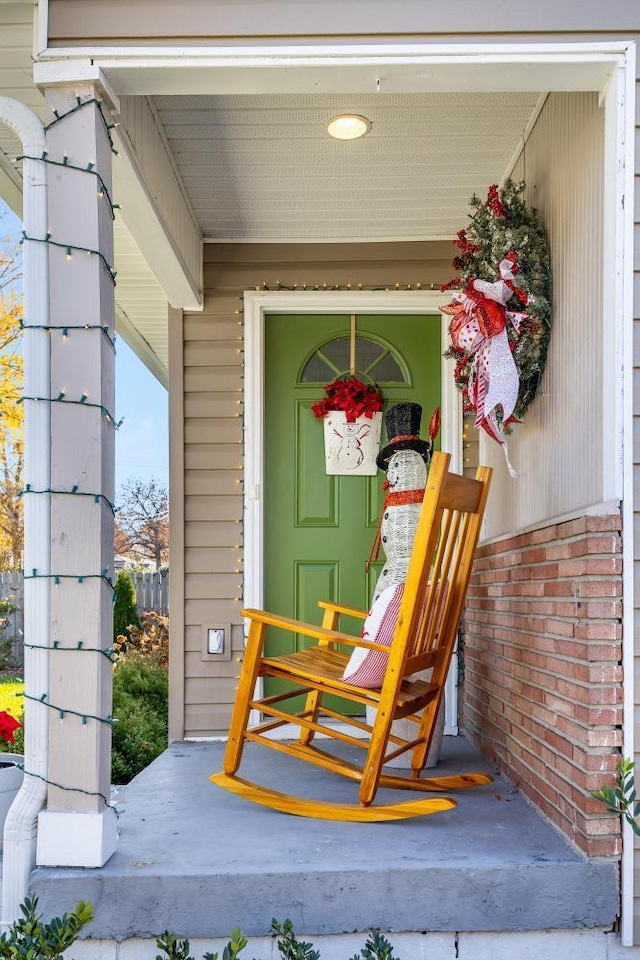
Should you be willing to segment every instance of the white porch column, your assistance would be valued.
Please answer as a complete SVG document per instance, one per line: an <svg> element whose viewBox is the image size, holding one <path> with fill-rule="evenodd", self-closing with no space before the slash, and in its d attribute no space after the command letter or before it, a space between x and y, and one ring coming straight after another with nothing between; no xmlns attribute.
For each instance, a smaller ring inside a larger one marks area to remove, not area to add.
<svg viewBox="0 0 640 960"><path fill-rule="evenodd" d="M117 839L115 813L109 806L111 730L110 726L112 663L102 652L112 645L113 515L110 505L114 499L114 295L111 190L111 144L106 113L96 101L102 97L95 86L47 88L47 177L48 181L51 354L51 562L50 683L46 703L36 708L50 711L47 807L38 818L37 864L100 867L112 854Z"/></svg>

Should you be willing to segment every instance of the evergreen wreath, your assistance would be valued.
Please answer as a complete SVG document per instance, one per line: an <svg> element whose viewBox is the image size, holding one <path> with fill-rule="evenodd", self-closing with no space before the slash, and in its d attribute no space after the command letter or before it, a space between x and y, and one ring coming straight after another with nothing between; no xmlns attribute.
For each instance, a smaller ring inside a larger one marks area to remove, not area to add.
<svg viewBox="0 0 640 960"><path fill-rule="evenodd" d="M474 281L485 281L496 286L501 276L512 292L510 298L502 302L508 317L516 317L516 321L506 323L509 346L519 378L519 383L513 411L505 419L498 408L495 413L495 424L502 439L494 437L504 444L503 429L512 422L520 420L538 392L545 365L551 330L551 268L544 228L536 210L526 206L522 195L526 183L507 180L501 189L494 185L489 188L486 202L482 202L474 193L471 202L470 227L459 231L454 243L460 251L451 264L459 271L459 276L442 286L442 290L461 289L471 296L480 299L474 291ZM470 378L473 395L474 366L478 361L476 352L454 341L445 354L456 361L454 373L455 382L464 395L466 411L476 409L477 417L481 419L477 407L478 396L469 396ZM453 303L442 309L454 315L453 329L463 296L454 294ZM492 437L496 431L477 420L475 425L482 426Z"/></svg>

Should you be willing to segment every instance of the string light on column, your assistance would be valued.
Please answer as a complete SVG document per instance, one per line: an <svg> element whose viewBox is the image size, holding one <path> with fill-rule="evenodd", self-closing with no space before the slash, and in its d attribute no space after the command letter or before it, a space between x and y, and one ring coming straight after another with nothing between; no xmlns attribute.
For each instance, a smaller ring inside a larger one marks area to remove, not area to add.
<svg viewBox="0 0 640 960"><path fill-rule="evenodd" d="M120 210L120 205L112 202L108 189L103 179L95 167L95 163L91 160L84 167L68 163L68 157L65 153L61 161L49 158L46 149L39 157L35 157L27 155L20 155L15 158L13 162L17 162L25 160L30 160L77 171L90 174L96 178L98 182L98 186L97 197L106 199L110 209L112 219L115 219L115 210Z"/></svg>
<svg viewBox="0 0 640 960"><path fill-rule="evenodd" d="M103 122L109 141L112 153L118 155L118 150L114 147L112 135L110 131L115 128L118 124L111 122L106 118L102 108L102 101L95 97L88 98L84 101L80 96L76 96L76 105L63 113L55 109L52 110L55 119L46 124L44 128L46 132L52 127L82 109L92 104L96 104L98 114Z"/></svg>
<svg viewBox="0 0 640 960"><path fill-rule="evenodd" d="M25 489L19 492L20 497L30 494L43 495L49 494L70 496L89 497L93 499L96 504L104 502L115 516L117 510L114 503L103 494L82 491L81 492L75 484L70 490L64 490L52 488L48 488L37 490L32 488L30 484L26 484Z"/></svg>
<svg viewBox="0 0 640 960"><path fill-rule="evenodd" d="M83 252L89 255L93 255L98 257L108 272L111 279L115 287L117 272L112 265L108 263L103 253L99 250L54 240L50 233L45 234L45 237L41 238L30 236L23 230L20 243L29 242L40 243L64 249L66 253L66 259L71 260L73 255L73 251Z"/></svg>
<svg viewBox="0 0 640 960"><path fill-rule="evenodd" d="M54 325L32 324L19 319L19 325L22 330L43 330L48 332L61 331L63 341L70 337L71 333L100 330L114 351L116 347L116 334L111 335L108 324L93 324L73 325L69 324L63 325Z"/></svg>
<svg viewBox="0 0 640 960"><path fill-rule="evenodd" d="M104 581L114 592L114 585L113 578L108 575L108 569L106 568L100 573L50 573L46 574L40 573L34 567L31 574L24 573L23 580L36 579L52 579L55 585L59 585L62 580L73 580L82 585L86 580L97 579Z"/></svg>
<svg viewBox="0 0 640 960"><path fill-rule="evenodd" d="M55 398L51 398L35 396L24 396L18 399L18 404L27 401L50 403L61 403L82 406L86 408L98 409L107 420L118 430L125 419L122 417L118 422L104 405L87 401L88 394L83 393L79 400L69 399L63 389Z"/></svg>
<svg viewBox="0 0 640 960"><path fill-rule="evenodd" d="M118 655L115 647L107 647L103 648L97 647L85 647L83 641L79 641L75 647L61 646L59 640L54 640L52 645L45 645L24 643L24 648L61 652L70 652L74 653L83 652L97 653L103 655L112 663L118 662Z"/></svg>

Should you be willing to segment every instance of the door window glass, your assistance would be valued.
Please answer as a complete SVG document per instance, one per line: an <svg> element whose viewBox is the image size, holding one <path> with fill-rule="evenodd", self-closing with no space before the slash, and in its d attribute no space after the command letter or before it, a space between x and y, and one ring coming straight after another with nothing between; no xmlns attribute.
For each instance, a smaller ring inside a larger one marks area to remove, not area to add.
<svg viewBox="0 0 640 960"><path fill-rule="evenodd" d="M356 336L355 349L356 370L359 375L380 383L407 383L408 379L396 355L391 349L365 337ZM299 379L300 383L323 383L338 376L348 374L350 363L350 337L340 337L326 342L314 352L304 365Z"/></svg>

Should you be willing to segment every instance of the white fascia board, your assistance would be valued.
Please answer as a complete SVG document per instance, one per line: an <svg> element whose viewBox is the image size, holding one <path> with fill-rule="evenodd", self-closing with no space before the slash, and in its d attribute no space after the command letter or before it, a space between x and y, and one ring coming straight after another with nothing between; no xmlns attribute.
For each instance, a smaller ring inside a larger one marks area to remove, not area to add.
<svg viewBox="0 0 640 960"><path fill-rule="evenodd" d="M115 89L122 95L209 93L229 94L233 93L342 92L347 88L355 93L375 90L381 67L385 70L381 88L386 92L454 92L477 88L487 92L522 90L603 90L612 68L623 58L630 43L624 41L583 43L452 44L363 44L286 45L182 47L137 46L125 48L50 48L42 56L51 60L38 64L45 77L47 67L64 57L67 71L73 70L73 61L87 56L107 74Z"/></svg>
<svg viewBox="0 0 640 960"><path fill-rule="evenodd" d="M48 48L42 52L41 59L91 58L101 60L151 58L166 61L178 58L183 61L206 58L212 61L239 60L256 63L261 61L265 63L278 59L296 60L354 58L354 62L360 62L368 56L384 59L388 62L418 55L434 60L463 58L469 60L484 56L497 60L522 62L523 57L541 59L547 62L562 60L593 60L597 54L607 57L627 52L628 40L551 43L427 43L336 43L314 44L296 43L235 46L222 43L199 46L132 45L124 47L82 46Z"/></svg>

